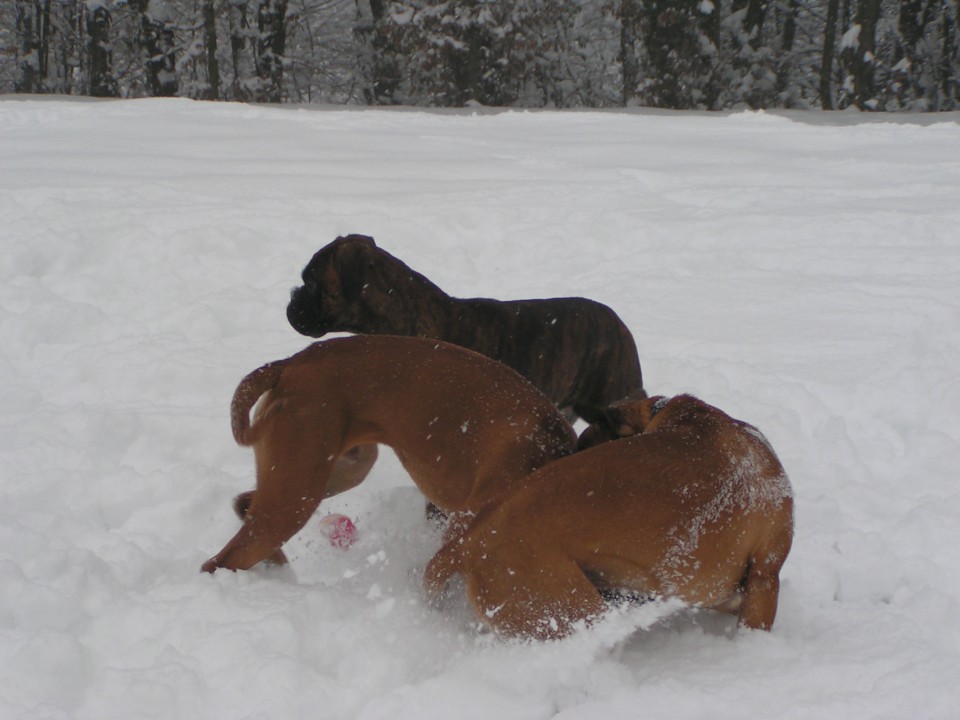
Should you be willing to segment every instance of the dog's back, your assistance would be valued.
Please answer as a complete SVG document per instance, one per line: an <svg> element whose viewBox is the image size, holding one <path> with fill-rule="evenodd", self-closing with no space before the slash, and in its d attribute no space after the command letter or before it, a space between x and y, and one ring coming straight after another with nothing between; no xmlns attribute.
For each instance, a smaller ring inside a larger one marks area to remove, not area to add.
<svg viewBox="0 0 960 720"><path fill-rule="evenodd" d="M788 552L792 535L792 495L790 485L779 459L760 432L691 397L683 396L671 401L676 405L655 416L641 434L584 451L580 462L602 469L603 477L594 489L597 515L607 519L602 523L567 526L585 542L578 563L598 579L610 574L604 555L615 565L620 557L629 556L636 565L649 569L651 585L643 589L657 594L682 596L687 602L710 605L716 602L717 587L735 588L741 581L747 557L782 562ZM647 543L639 546L631 541L638 522L642 522ZM561 505L567 510L575 484L571 484ZM600 554L585 550L590 546L604 546ZM563 522L576 523L576 513L571 513ZM634 514L617 511L621 506L635 509ZM731 554L739 559L730 563Z"/></svg>
<svg viewBox="0 0 960 720"><path fill-rule="evenodd" d="M477 519L459 544L445 546L430 563L426 577L428 590L436 594L455 571L465 575L479 614L505 603L493 623L512 633L541 635L539 615L558 603L566 608L561 630L569 630L572 621L589 618L603 606L598 590L627 590L649 595L673 596L707 607L724 607L742 595L741 622L752 627L769 627L775 614L779 570L790 549L793 529L791 488L781 465L768 443L756 430L687 395L672 399L648 423L641 434L593 447L552 463L536 472L509 498ZM520 568L525 553L538 559L528 574L508 577L503 568ZM581 601L558 600L576 591ZM524 610L514 598L527 598Z"/></svg>
<svg viewBox="0 0 960 720"><path fill-rule="evenodd" d="M634 338L617 314L607 305L581 297L504 301L482 298L457 300L463 310L458 321L447 324L443 335L444 339L494 358L513 368L532 382L561 408L572 408L577 415L591 422L597 418L599 410L614 401L642 391L642 374Z"/></svg>

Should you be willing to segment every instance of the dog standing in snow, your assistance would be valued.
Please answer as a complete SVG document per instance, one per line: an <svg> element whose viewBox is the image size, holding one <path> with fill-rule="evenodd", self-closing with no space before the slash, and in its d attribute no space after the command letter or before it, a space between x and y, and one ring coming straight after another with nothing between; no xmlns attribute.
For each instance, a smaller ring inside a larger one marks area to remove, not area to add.
<svg viewBox="0 0 960 720"><path fill-rule="evenodd" d="M225 547L201 567L204 571L247 569L265 559L281 560L280 547L306 523L324 497L362 481L373 459L360 449L359 467L344 466L353 450L381 442L393 448L401 462L428 500L452 516L480 511L532 471L575 450L576 434L555 405L513 370L482 355L448 343L420 338L364 335L318 342L289 358L262 366L245 377L236 389L231 407L233 435L239 444L255 448L257 487L242 503L243 525ZM251 425L250 411L256 403L255 418Z"/></svg>
<svg viewBox="0 0 960 720"><path fill-rule="evenodd" d="M738 613L740 625L768 630L774 622L778 602L780 570L792 545L793 504L791 487L777 456L758 430L689 395L623 403L611 410L606 421L622 439L602 443L551 463L532 474L502 502L479 515L462 536L444 546L428 564L424 582L429 595L438 597L453 574L464 576L467 595L481 619L503 634L549 639L569 634L576 624L597 618L605 609L604 593L623 591L651 597L676 597L692 605Z"/></svg>
<svg viewBox="0 0 960 720"><path fill-rule="evenodd" d="M581 297L511 301L454 298L375 244L373 238L360 235L340 237L317 252L302 272L303 286L293 290L287 309L288 321L299 333L317 338L334 331L415 336L440 339L473 350L511 366L558 405L593 423L602 409L623 398L643 395L641 370L634 338L618 316L607 306Z"/></svg>

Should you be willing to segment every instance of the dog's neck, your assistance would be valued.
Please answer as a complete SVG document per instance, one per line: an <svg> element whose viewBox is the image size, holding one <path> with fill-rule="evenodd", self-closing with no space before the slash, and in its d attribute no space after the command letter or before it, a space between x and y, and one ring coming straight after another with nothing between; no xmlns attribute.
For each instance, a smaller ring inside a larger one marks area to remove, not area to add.
<svg viewBox="0 0 960 720"><path fill-rule="evenodd" d="M368 308L361 332L380 334L393 334L437 338L442 338L452 312L452 298L426 277L391 255L378 249L380 260L365 280L366 284L381 289L376 302Z"/></svg>

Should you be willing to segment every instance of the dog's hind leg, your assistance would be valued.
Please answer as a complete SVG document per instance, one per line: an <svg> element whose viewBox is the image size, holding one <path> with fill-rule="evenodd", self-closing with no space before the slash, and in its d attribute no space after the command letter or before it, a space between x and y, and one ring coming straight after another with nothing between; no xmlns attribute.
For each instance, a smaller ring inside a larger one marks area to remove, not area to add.
<svg viewBox="0 0 960 720"><path fill-rule="evenodd" d="M778 605L780 563L770 562L768 558L762 560L752 557L746 571L743 584L743 593L738 615L738 624L749 628L770 630L775 619Z"/></svg>
<svg viewBox="0 0 960 720"><path fill-rule="evenodd" d="M747 627L766 630L770 630L776 617L779 595L779 573L791 548L793 536L792 503L788 503L781 508L779 517L771 518L771 524L765 537L749 557L743 583L743 597L739 611L738 624Z"/></svg>
<svg viewBox="0 0 960 720"><path fill-rule="evenodd" d="M490 548L487 541L494 537L493 533L487 534L482 518L464 531L462 535L449 540L431 559L424 572L424 586L428 597L435 601L441 598L448 582L455 573L462 575L466 584L466 593L478 616L497 631L506 635L545 639L564 637L573 631L577 623L590 621L602 614L607 607L600 593L581 568L559 549L548 549L537 543L501 539L502 543Z"/></svg>
<svg viewBox="0 0 960 720"><path fill-rule="evenodd" d="M507 635L543 639L554 639L564 637L574 631L578 624L587 623L599 617L608 608L600 593L576 563L565 557L546 560L543 565L521 569L496 565L486 568L481 572L465 572L468 595L477 613L499 632Z"/></svg>

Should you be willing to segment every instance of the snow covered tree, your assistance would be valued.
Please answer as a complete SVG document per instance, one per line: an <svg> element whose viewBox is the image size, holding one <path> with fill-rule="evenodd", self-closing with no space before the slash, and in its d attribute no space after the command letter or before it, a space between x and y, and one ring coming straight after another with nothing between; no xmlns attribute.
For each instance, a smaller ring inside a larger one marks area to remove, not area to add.
<svg viewBox="0 0 960 720"><path fill-rule="evenodd" d="M530 107L591 107L641 105L680 108L858 107L867 110L944 110L959 107L958 0L9 0L0 3L0 92L86 93L104 96L180 95L202 99L283 102L350 102L450 106L472 103Z"/></svg>
<svg viewBox="0 0 960 720"><path fill-rule="evenodd" d="M393 103L399 82L398 60L395 46L391 41L388 28L390 23L386 14L388 3L384 0L357 0L357 18L354 30L359 46L358 59L359 80L361 87L361 94L365 103L371 105Z"/></svg>
<svg viewBox="0 0 960 720"><path fill-rule="evenodd" d="M711 0L642 0L642 15L640 24L644 50L643 78L638 94L644 105L682 109L702 108L715 109L719 93L713 79L718 56L719 7Z"/></svg>
<svg viewBox="0 0 960 720"><path fill-rule="evenodd" d="M935 72L938 93L940 100L933 109L954 110L960 107L960 33L956 30L960 21L960 4L955 0L944 0L941 6L940 18L938 22L940 29L940 50Z"/></svg>
<svg viewBox="0 0 960 720"><path fill-rule="evenodd" d="M364 102L363 89L365 74L361 67L360 37L357 33L358 9L356 0L289 0L287 15L287 39L285 53L283 81L287 98L291 101L304 102Z"/></svg>
<svg viewBox="0 0 960 720"><path fill-rule="evenodd" d="M257 32L251 28L249 20L249 10L247 0L230 0L226 6L227 23L229 29L230 51L230 61L229 66L232 71L232 77L230 85L230 98L243 101L252 99L252 88L250 78L255 76L253 71L251 46ZM247 60L249 56L249 66Z"/></svg>
<svg viewBox="0 0 960 720"><path fill-rule="evenodd" d="M890 75L885 85L889 95L887 105L889 109L940 110L957 107L956 72L957 45L955 34L957 3L944 0L900 0L893 55L890 61Z"/></svg>
<svg viewBox="0 0 960 720"><path fill-rule="evenodd" d="M380 55L375 60L378 99L413 104L449 106L461 106L469 102L494 105L510 104L511 94L506 81L508 59L503 55L506 34L496 3L484 0L401 0L390 5L382 18L384 43L374 50ZM392 66L397 69L386 84L383 70ZM512 42L523 43L524 37L511 37ZM388 47L396 52L392 55L385 55Z"/></svg>
<svg viewBox="0 0 960 720"><path fill-rule="evenodd" d="M628 106L635 101L640 81L640 68L638 54L637 43L640 32L640 20L641 10L639 6L640 0L621 0L619 6L620 35L619 52L618 58L621 64L622 72L622 101L624 106Z"/></svg>
<svg viewBox="0 0 960 720"><path fill-rule="evenodd" d="M364 31L374 58L365 67L374 67L378 102L388 101L430 105L459 106L474 102L486 105L558 106L611 105L611 66L616 64L616 35L614 1L556 0L400 0L389 5L373 31Z"/></svg>
<svg viewBox="0 0 960 720"><path fill-rule="evenodd" d="M111 15L105 4L99 3L88 9L87 16L87 32L89 37L88 54L88 64L89 72L88 91L91 96L98 97L116 97L119 93L118 85L113 74L113 53L110 34L111 24Z"/></svg>
<svg viewBox="0 0 960 720"><path fill-rule="evenodd" d="M283 75L287 34L286 35L287 0L258 0L257 25L258 29L256 62L257 76L259 80L257 101L279 103L283 98Z"/></svg>
<svg viewBox="0 0 960 720"><path fill-rule="evenodd" d="M139 41L144 55L146 86L150 95L156 97L169 97L177 94L178 86L178 79L175 62L176 46L171 10L166 0L132 0L132 5L140 16L140 30Z"/></svg>
<svg viewBox="0 0 960 720"><path fill-rule="evenodd" d="M208 89L205 98L217 101L220 97L220 74L218 53L219 45L217 36L216 17L214 0L203 0L202 8L203 40L206 59L207 83Z"/></svg>
<svg viewBox="0 0 960 720"><path fill-rule="evenodd" d="M531 33L535 38L522 69L524 89L519 102L525 105L560 107L604 107L624 104L621 56L621 27L616 18L620 0L568 0L564 3L544 2L545 10L539 13L531 27Z"/></svg>
<svg viewBox="0 0 960 720"><path fill-rule="evenodd" d="M829 0L827 6L820 76L819 91L821 106L826 110L834 110L834 97L833 82L834 60L836 49L837 27L840 2L836 0Z"/></svg>
<svg viewBox="0 0 960 720"><path fill-rule="evenodd" d="M860 109L878 109L878 101L876 97L875 72L877 59L876 48L876 40L877 26L880 18L881 0L858 0L855 23L844 47L845 51L849 53L852 85L850 89L852 98Z"/></svg>
<svg viewBox="0 0 960 720"><path fill-rule="evenodd" d="M779 48L776 37L765 31L768 11L772 13L770 0L733 0L730 15L722 26L729 39L729 53L720 52L727 65L722 80L724 105L744 104L754 108L773 107L778 104L778 91L777 60Z"/></svg>
<svg viewBox="0 0 960 720"><path fill-rule="evenodd" d="M18 59L18 78L15 83L15 91L23 93L43 92L47 71L49 51L50 0L15 0L15 10L17 33L20 41Z"/></svg>

